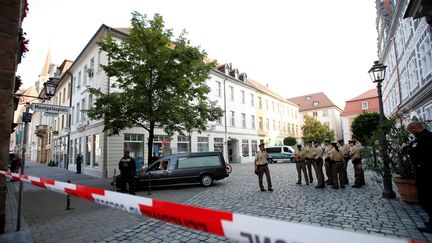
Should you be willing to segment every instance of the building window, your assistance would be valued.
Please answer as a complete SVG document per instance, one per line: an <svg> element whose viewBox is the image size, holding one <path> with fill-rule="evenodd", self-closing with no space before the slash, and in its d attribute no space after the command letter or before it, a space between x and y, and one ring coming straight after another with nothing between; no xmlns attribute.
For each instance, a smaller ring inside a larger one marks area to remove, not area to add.
<svg viewBox="0 0 432 243"><path fill-rule="evenodd" d="M255 129L255 116L253 115L251 115L251 128L254 129Z"/></svg>
<svg viewBox="0 0 432 243"><path fill-rule="evenodd" d="M311 98L311 96L306 96L306 100L310 100Z"/></svg>
<svg viewBox="0 0 432 243"><path fill-rule="evenodd" d="M245 104L245 91L241 90L241 103L244 104Z"/></svg>
<svg viewBox="0 0 432 243"><path fill-rule="evenodd" d="M277 121L273 120L273 129L275 132L276 128L276 122Z"/></svg>
<svg viewBox="0 0 432 243"><path fill-rule="evenodd" d="M295 133L294 128L294 124L292 124L291 127L291 133L294 134Z"/></svg>
<svg viewBox="0 0 432 243"><path fill-rule="evenodd" d="M88 69L87 65L84 66L83 81L83 85L85 85L87 83Z"/></svg>
<svg viewBox="0 0 432 243"><path fill-rule="evenodd" d="M153 144L152 153L155 152L160 156L162 155L162 145L164 140L166 141L170 141L170 137L165 135L155 135L153 140Z"/></svg>
<svg viewBox="0 0 432 243"><path fill-rule="evenodd" d="M230 125L233 127L235 127L235 112L234 111L230 111Z"/></svg>
<svg viewBox="0 0 432 243"><path fill-rule="evenodd" d="M369 109L368 108L368 101L363 101L361 104L363 110Z"/></svg>
<svg viewBox="0 0 432 243"><path fill-rule="evenodd" d="M220 97L221 97L221 82L217 81L216 80L217 88L217 96Z"/></svg>
<svg viewBox="0 0 432 243"><path fill-rule="evenodd" d="M250 94L251 101L251 105L253 108L254 104L254 95L252 94Z"/></svg>
<svg viewBox="0 0 432 243"><path fill-rule="evenodd" d="M102 59L101 61L102 54L101 56L101 52L99 49L97 56L97 68L96 66L98 72L100 68L100 64L102 64Z"/></svg>
<svg viewBox="0 0 432 243"><path fill-rule="evenodd" d="M74 125L74 121L75 111L75 106L72 106L71 117L71 125Z"/></svg>
<svg viewBox="0 0 432 243"><path fill-rule="evenodd" d="M269 125L270 122L269 119L266 119L266 130L269 130L270 123Z"/></svg>
<svg viewBox="0 0 432 243"><path fill-rule="evenodd" d="M190 152L190 147L189 136L187 136L181 135L177 137L177 152L179 153L183 153Z"/></svg>
<svg viewBox="0 0 432 243"><path fill-rule="evenodd" d="M223 155L223 138L214 138L214 151L217 151L222 153Z"/></svg>
<svg viewBox="0 0 432 243"><path fill-rule="evenodd" d="M230 100L232 100L233 102L234 98L234 87L230 86L229 85L230 95Z"/></svg>
<svg viewBox="0 0 432 243"><path fill-rule="evenodd" d="M296 130L296 134L299 134L298 125L295 125Z"/></svg>
<svg viewBox="0 0 432 243"><path fill-rule="evenodd" d="M431 121L432 119L432 105L427 106L429 107L424 108L424 120L427 121Z"/></svg>
<svg viewBox="0 0 432 243"><path fill-rule="evenodd" d="M91 94L89 94L88 101L88 109L91 109L93 104L93 95Z"/></svg>
<svg viewBox="0 0 432 243"><path fill-rule="evenodd" d="M80 103L77 103L76 108L76 123L79 123L80 121Z"/></svg>
<svg viewBox="0 0 432 243"><path fill-rule="evenodd" d="M316 112L313 112L313 117L317 117L318 116L318 112L314 111Z"/></svg>
<svg viewBox="0 0 432 243"><path fill-rule="evenodd" d="M257 144L257 140L251 140L251 148L252 156L255 156L257 153L258 148Z"/></svg>
<svg viewBox="0 0 432 243"><path fill-rule="evenodd" d="M281 123L282 122L278 121L278 129L280 132L281 128Z"/></svg>
<svg viewBox="0 0 432 243"><path fill-rule="evenodd" d="M426 35L424 39L422 42L419 47L419 54L421 66L421 71L423 78L427 78L425 77L432 72L432 46L431 42L427 36Z"/></svg>
<svg viewBox="0 0 432 243"><path fill-rule="evenodd" d="M93 139L94 143L93 150L94 148L93 155L94 153L93 160L93 167L97 168L98 166L99 168L99 162L101 159L101 153L100 140L100 136L99 134L95 134Z"/></svg>
<svg viewBox="0 0 432 243"><path fill-rule="evenodd" d="M276 103L272 102L272 111L275 112L275 104Z"/></svg>
<svg viewBox="0 0 432 243"><path fill-rule="evenodd" d="M245 157L249 157L249 140L245 139L243 139L242 142L242 156Z"/></svg>
<svg viewBox="0 0 432 243"><path fill-rule="evenodd" d="M223 116L217 118L217 124L220 124L218 125L222 124L222 117Z"/></svg>
<svg viewBox="0 0 432 243"><path fill-rule="evenodd" d="M328 117L329 115L329 113L327 109L326 109L324 110L323 111L323 117Z"/></svg>
<svg viewBox="0 0 432 243"><path fill-rule="evenodd" d="M131 157L135 159L137 165L143 165L144 151L144 135L142 134L137 134L125 133L124 136L124 149L125 149L129 150L130 154Z"/></svg>
<svg viewBox="0 0 432 243"><path fill-rule="evenodd" d="M259 109L262 109L262 98L260 97L258 97Z"/></svg>
<svg viewBox="0 0 432 243"><path fill-rule="evenodd" d="M241 114L242 124L242 128L246 128L246 114L244 113Z"/></svg>
<svg viewBox="0 0 432 243"><path fill-rule="evenodd" d="M209 141L208 137L198 137L197 140L198 138L197 144L198 152L205 152L209 151Z"/></svg>
<svg viewBox="0 0 432 243"><path fill-rule="evenodd" d="M261 129L262 131L263 127L263 118L261 117L259 117L259 129Z"/></svg>
<svg viewBox="0 0 432 243"><path fill-rule="evenodd" d="M314 101L313 104L314 107L316 107L320 104L319 103L318 101Z"/></svg>
<svg viewBox="0 0 432 243"><path fill-rule="evenodd" d="M413 54L408 64L409 76L411 91L413 91L417 89L419 84L419 80L417 70L417 66L416 57L415 59Z"/></svg>
<svg viewBox="0 0 432 243"><path fill-rule="evenodd" d="M94 58L93 56L90 60L90 68L89 73L90 71L89 76L90 78L93 77L95 69L94 64ZM91 76L90 74L91 72Z"/></svg>
<svg viewBox="0 0 432 243"><path fill-rule="evenodd" d="M81 121L87 120L86 119L86 111L85 113L86 105L85 98L83 98L81 104Z"/></svg>
<svg viewBox="0 0 432 243"><path fill-rule="evenodd" d="M266 110L269 110L269 103L267 98L266 101Z"/></svg>
<svg viewBox="0 0 432 243"><path fill-rule="evenodd" d="M80 88L81 86L81 77L82 75L81 70L78 74L78 77L77 88Z"/></svg>
<svg viewBox="0 0 432 243"><path fill-rule="evenodd" d="M91 136L86 136L86 142L85 159L85 164L86 166L90 166L91 164L91 154L93 142L93 137Z"/></svg>

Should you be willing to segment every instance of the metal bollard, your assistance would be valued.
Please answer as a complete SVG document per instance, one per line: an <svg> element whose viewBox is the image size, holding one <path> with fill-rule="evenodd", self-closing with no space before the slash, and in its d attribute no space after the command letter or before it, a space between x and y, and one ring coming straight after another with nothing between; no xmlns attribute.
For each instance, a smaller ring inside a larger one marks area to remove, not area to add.
<svg viewBox="0 0 432 243"><path fill-rule="evenodd" d="M69 210L74 209L70 207L70 200L71 202L70 197L71 196L67 195L67 202L66 200L67 204L65 210ZM67 182L70 183L71 183L70 179L68 179Z"/></svg>
<svg viewBox="0 0 432 243"><path fill-rule="evenodd" d="M149 174L148 189L148 195L151 195L151 173L149 170Z"/></svg>

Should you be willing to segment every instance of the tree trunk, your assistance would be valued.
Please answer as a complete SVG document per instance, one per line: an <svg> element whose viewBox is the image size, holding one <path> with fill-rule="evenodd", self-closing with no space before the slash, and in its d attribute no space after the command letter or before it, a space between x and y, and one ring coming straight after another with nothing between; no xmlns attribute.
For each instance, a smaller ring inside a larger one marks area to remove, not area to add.
<svg viewBox="0 0 432 243"><path fill-rule="evenodd" d="M191 140L192 136L192 132L190 131L189 131L188 135L189 139L188 137L189 141L189 151L191 154L192 150L191 152L192 141Z"/></svg>
<svg viewBox="0 0 432 243"><path fill-rule="evenodd" d="M151 162L152 155L154 134L155 122L150 122L149 132L148 143L148 163L147 165L149 166Z"/></svg>

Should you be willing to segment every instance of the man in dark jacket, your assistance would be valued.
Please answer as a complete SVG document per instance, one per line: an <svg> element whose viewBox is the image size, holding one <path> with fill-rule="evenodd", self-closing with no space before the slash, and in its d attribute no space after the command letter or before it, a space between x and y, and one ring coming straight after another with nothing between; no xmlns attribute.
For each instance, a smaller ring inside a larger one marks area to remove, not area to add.
<svg viewBox="0 0 432 243"><path fill-rule="evenodd" d="M429 221L424 222L425 227L417 227L421 232L425 232L432 233L432 227L431 223L432 215L432 159L430 155L430 150L432 147L432 132L428 131L421 123L417 122L412 122L407 125L407 130L415 136L415 139L408 144L403 146L403 151L409 154L414 164L415 169L416 173L416 184L419 196L420 205L422 206L428 215Z"/></svg>
<svg viewBox="0 0 432 243"><path fill-rule="evenodd" d="M82 163L83 161L83 156L80 154L78 154L76 161L76 172L77 174L81 174Z"/></svg>
<svg viewBox="0 0 432 243"><path fill-rule="evenodd" d="M124 157L120 160L119 164L119 168L121 177L121 192L126 192L126 184L130 185L129 186L129 193L133 195L135 195L135 182L136 168L136 164L134 158L130 157L129 154L129 150L124 150Z"/></svg>

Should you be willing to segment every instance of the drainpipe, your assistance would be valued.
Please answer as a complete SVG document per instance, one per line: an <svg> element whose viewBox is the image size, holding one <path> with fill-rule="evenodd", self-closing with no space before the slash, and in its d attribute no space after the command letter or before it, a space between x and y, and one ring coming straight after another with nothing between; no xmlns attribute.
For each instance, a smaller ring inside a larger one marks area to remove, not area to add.
<svg viewBox="0 0 432 243"><path fill-rule="evenodd" d="M68 126L69 130L67 138L68 139L67 150L66 166L65 167L67 171L68 169L68 168L70 161L69 162L70 155L70 151L71 141L70 137L71 129L71 121L72 115L73 114L69 113L68 118ZM69 75L71 79L70 83L69 92L70 97L69 100L69 106L71 109L72 105L72 98L73 82L73 75L68 69L66 73L67 74ZM73 158L70 159L73 160Z"/></svg>
<svg viewBox="0 0 432 243"><path fill-rule="evenodd" d="M228 148L227 131L227 116L226 99L226 81L228 78L227 76L223 82L224 94L224 128L225 144L226 144L224 152L226 160L227 161L229 162Z"/></svg>

